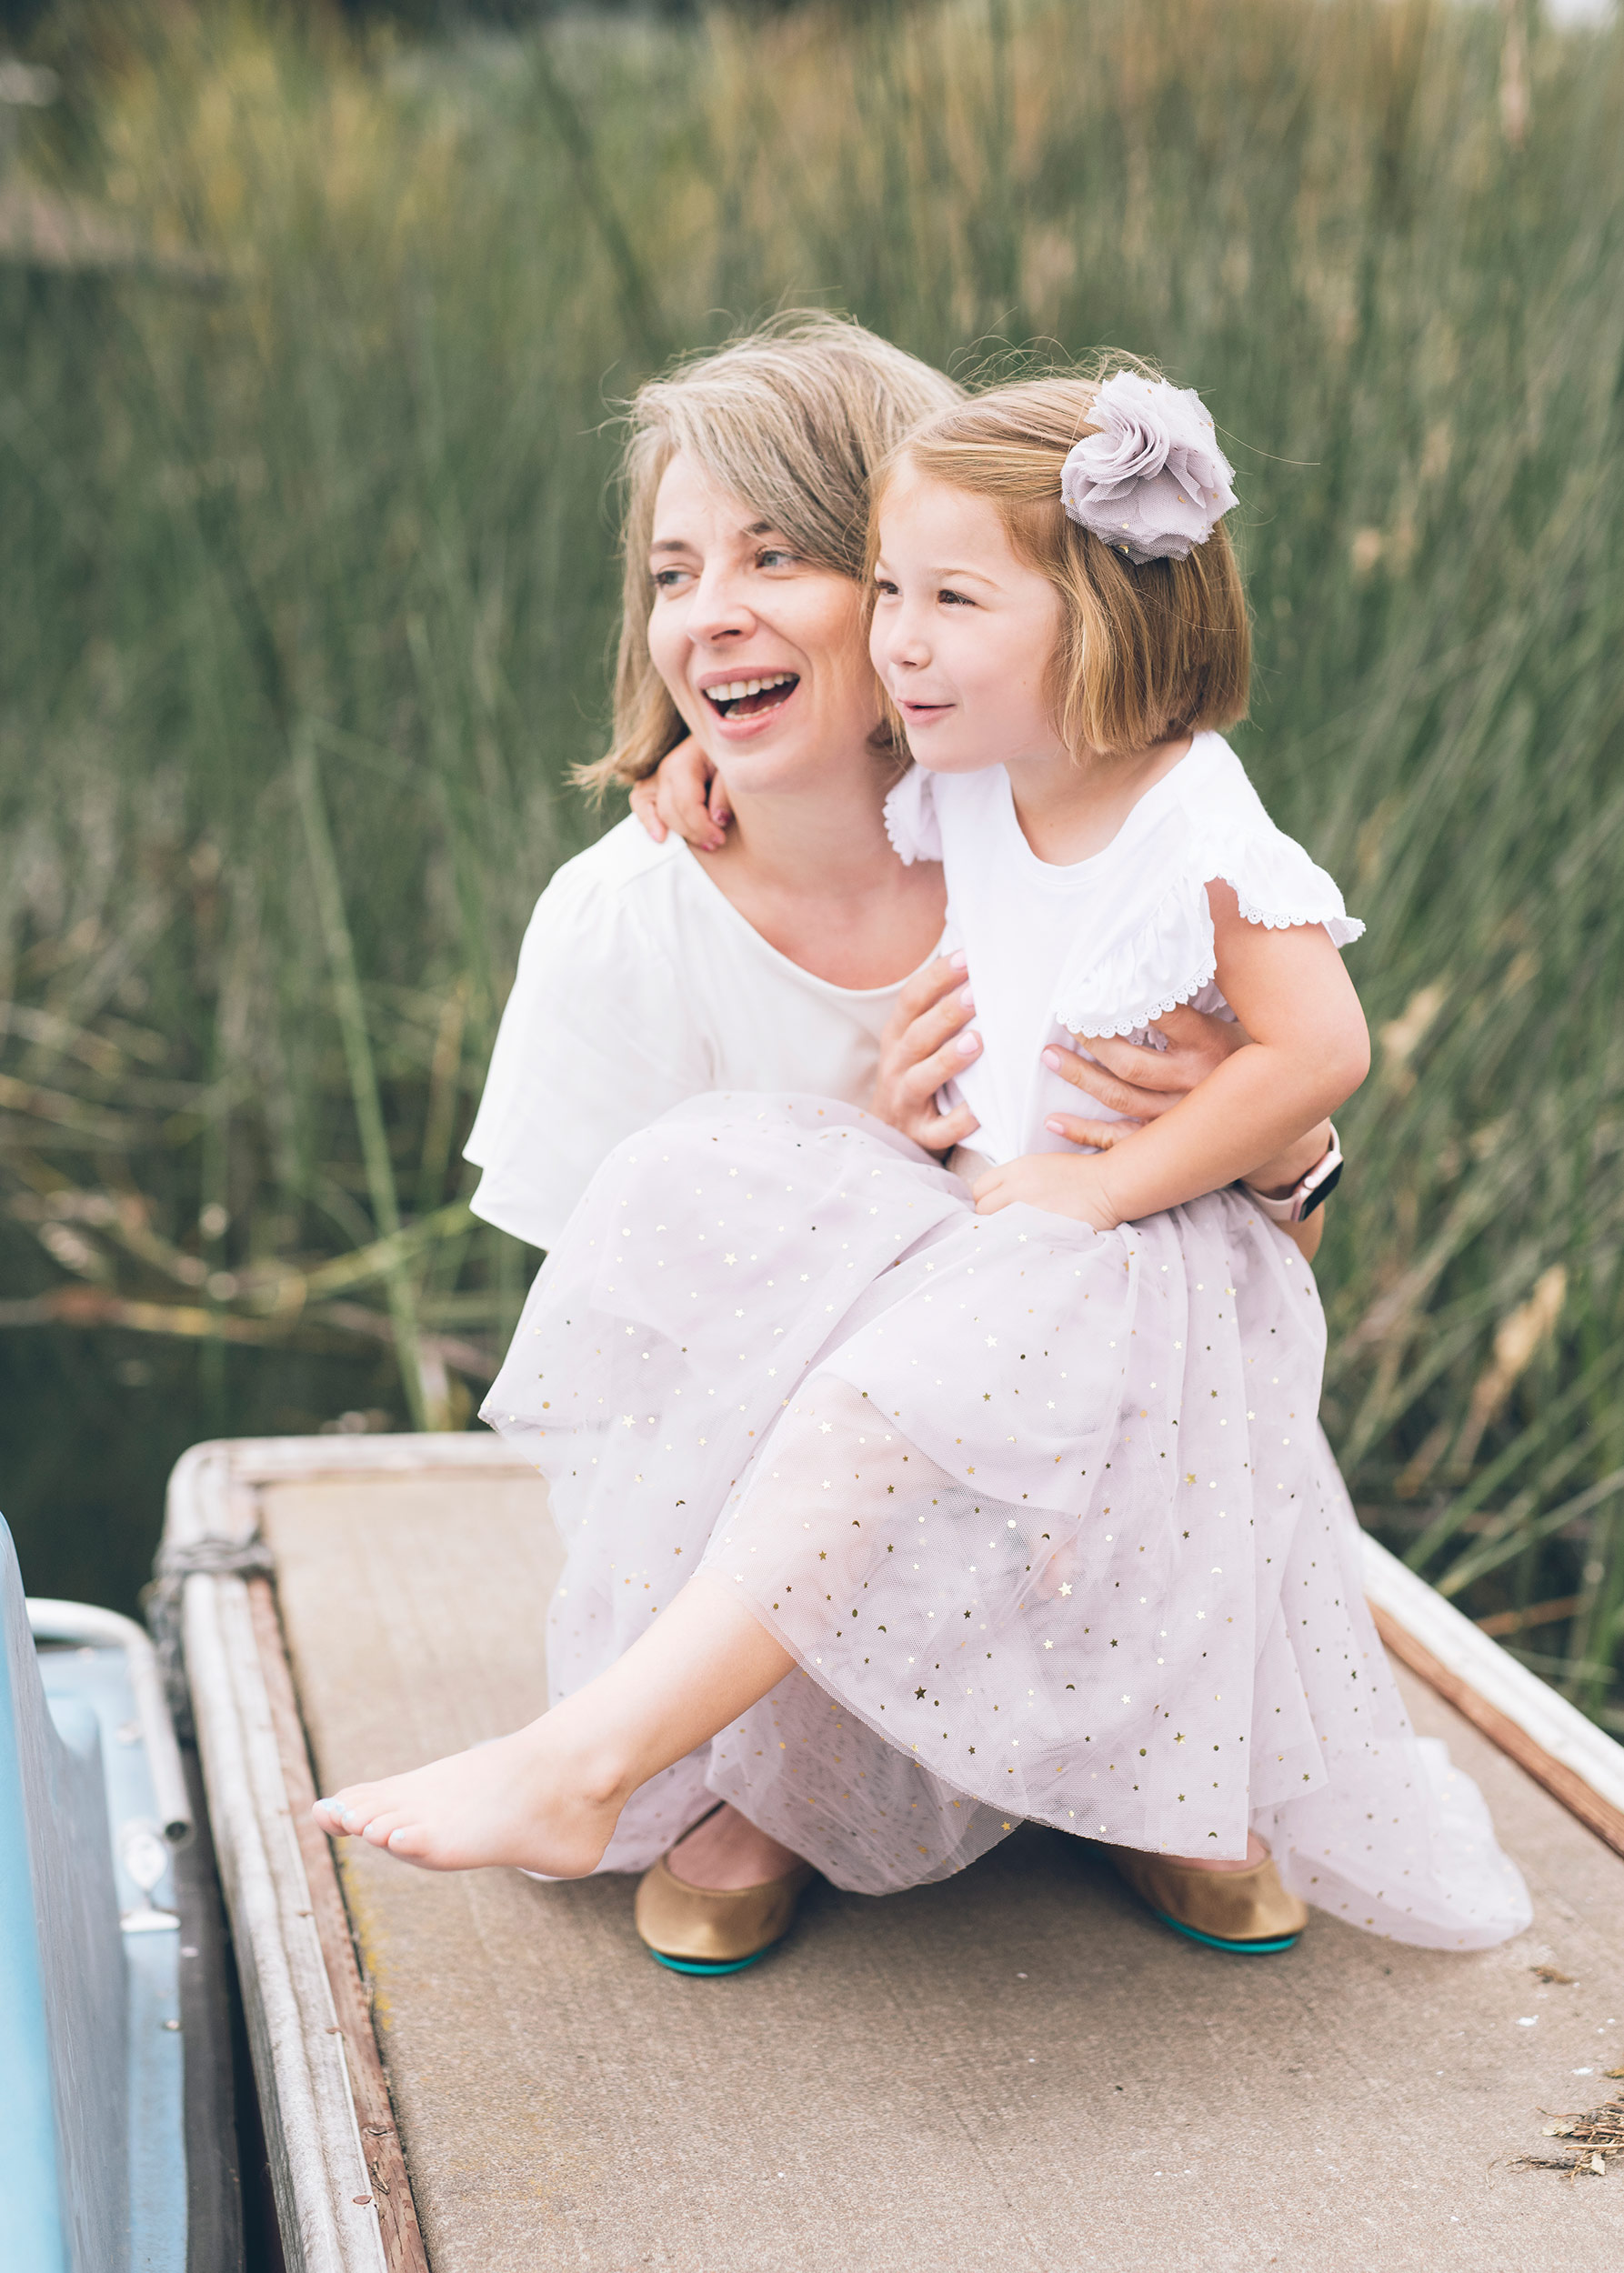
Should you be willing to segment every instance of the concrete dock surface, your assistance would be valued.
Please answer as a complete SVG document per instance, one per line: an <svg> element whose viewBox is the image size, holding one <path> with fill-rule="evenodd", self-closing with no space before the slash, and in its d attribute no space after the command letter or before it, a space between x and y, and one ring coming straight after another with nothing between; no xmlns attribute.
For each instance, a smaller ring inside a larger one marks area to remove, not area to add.
<svg viewBox="0 0 1624 2273"><path fill-rule="evenodd" d="M1624 2066L1624 1863L1435 1695L1398 1668L1413 1715L1479 1781L1535 1897L1532 1931L1490 1953L1445 1956L1374 1939L1318 1914L1295 1951L1246 1959L1188 1944L1151 1919L1098 1857L1058 1833L1026 1828L952 1881L878 1900L815 1884L790 1939L756 1968L726 1979L687 1978L655 1965L634 1935L629 1877L546 1886L507 1872L436 1877L343 1841L339 1860L433 2273L1617 2273L1624 2264L1624 2165L1602 2177L1512 2168L1518 2157L1558 2152L1542 2125L1624 2092L1605 2072ZM286 1635L321 1788L400 1768L508 1729L545 1704L545 1608L561 1559L539 1480L521 1471L360 1474L271 1483L260 1495Z"/></svg>

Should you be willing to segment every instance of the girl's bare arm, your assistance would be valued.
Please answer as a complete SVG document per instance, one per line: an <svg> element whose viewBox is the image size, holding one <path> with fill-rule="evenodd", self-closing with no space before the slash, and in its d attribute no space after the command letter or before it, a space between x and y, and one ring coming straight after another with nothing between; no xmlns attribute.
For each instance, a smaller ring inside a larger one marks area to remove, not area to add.
<svg viewBox="0 0 1624 2273"><path fill-rule="evenodd" d="M989 1172L974 1188L983 1213L1020 1200L1092 1221L1101 1229L1176 1206L1248 1175L1259 1163L1283 1154L1353 1093L1368 1069L1369 1047L1363 1015L1337 949L1319 925L1272 931L1244 920L1231 887L1215 883L1208 887L1216 934L1218 983L1250 1038L1177 1105L1108 1152L1083 1159L1059 1155L1030 1156Z"/></svg>

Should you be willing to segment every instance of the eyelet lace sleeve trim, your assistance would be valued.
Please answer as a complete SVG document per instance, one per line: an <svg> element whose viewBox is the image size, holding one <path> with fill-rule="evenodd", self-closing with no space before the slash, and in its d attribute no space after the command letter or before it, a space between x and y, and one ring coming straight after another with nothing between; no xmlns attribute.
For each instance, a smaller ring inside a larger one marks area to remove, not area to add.
<svg viewBox="0 0 1624 2273"><path fill-rule="evenodd" d="M940 862L944 856L939 825L931 792L932 776L925 769L914 764L890 791L884 805L884 822L888 839L903 864L910 866L919 861Z"/></svg>
<svg viewBox="0 0 1624 2273"><path fill-rule="evenodd" d="M1106 1023L1098 1022L1098 1012L1081 1009L1058 1013L1060 1021L1069 1031L1083 1038L1126 1037L1147 1027L1150 1023L1194 999L1213 981L1217 973L1211 961L1162 997L1146 1000Z"/></svg>
<svg viewBox="0 0 1624 2273"><path fill-rule="evenodd" d="M1268 930L1321 924L1339 949L1359 937L1366 926L1347 915L1338 886L1294 841L1273 830L1268 836L1208 854L1201 875L1186 874L1168 890L1142 930L1089 967L1064 975L1055 1013L1065 1028L1084 1038L1129 1036L1200 994L1216 977L1215 937L1206 886L1208 879L1225 881L1235 890L1242 917Z"/></svg>

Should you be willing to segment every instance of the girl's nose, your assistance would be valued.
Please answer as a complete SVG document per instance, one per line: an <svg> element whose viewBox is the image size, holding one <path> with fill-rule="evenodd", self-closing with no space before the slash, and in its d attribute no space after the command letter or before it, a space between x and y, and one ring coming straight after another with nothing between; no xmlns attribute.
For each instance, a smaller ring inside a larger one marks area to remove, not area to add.
<svg viewBox="0 0 1624 2273"><path fill-rule="evenodd" d="M887 625L882 636L886 659L897 668L924 667L930 660L929 644L918 625L900 615Z"/></svg>

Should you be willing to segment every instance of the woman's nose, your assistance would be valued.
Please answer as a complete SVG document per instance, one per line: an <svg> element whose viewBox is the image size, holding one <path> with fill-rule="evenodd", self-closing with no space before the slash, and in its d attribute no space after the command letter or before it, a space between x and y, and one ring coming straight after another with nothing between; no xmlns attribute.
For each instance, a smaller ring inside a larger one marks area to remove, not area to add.
<svg viewBox="0 0 1624 2273"><path fill-rule="evenodd" d="M689 614L687 628L690 638L698 644L748 633L754 626L754 615L738 586L725 571L707 568L700 576Z"/></svg>

